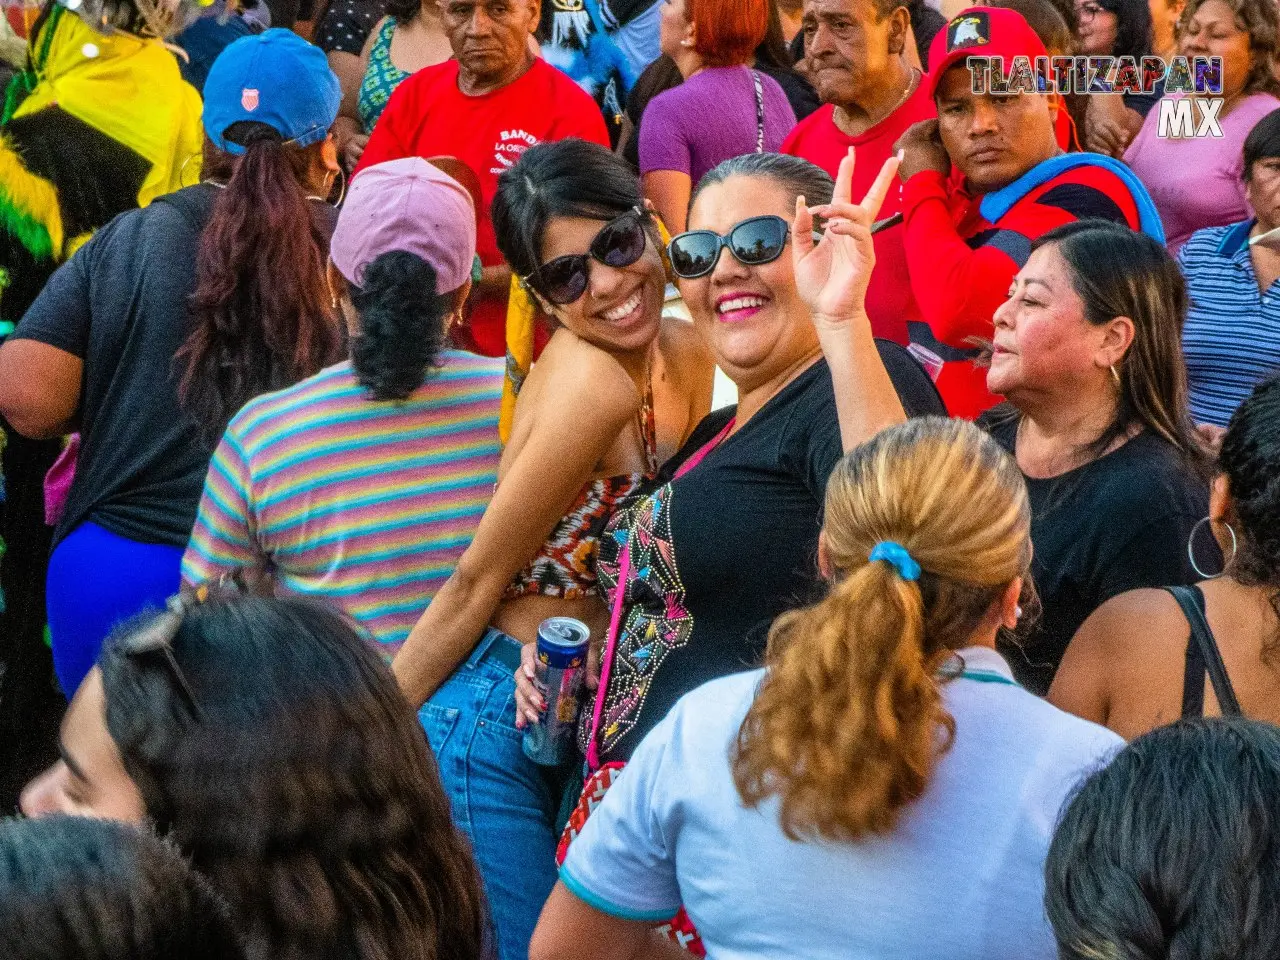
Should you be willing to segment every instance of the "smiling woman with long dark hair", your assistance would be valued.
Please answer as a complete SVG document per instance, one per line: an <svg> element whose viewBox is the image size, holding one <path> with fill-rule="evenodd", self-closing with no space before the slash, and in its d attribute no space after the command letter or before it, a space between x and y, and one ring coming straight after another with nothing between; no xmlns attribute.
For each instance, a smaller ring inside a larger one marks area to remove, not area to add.
<svg viewBox="0 0 1280 960"><path fill-rule="evenodd" d="M160 198L148 207L114 219L56 273L0 353L0 410L21 433L53 438L78 427L82 439L75 474L57 529L46 586L55 666L63 692L70 696L93 664L101 641L114 623L178 590L181 553L190 532L212 449L233 413L256 394L290 385L340 357L344 346L324 274L332 210L316 199L327 197L338 165L328 132L338 108L338 85L319 50L281 29L231 43L213 65L204 89L204 182Z"/></svg>

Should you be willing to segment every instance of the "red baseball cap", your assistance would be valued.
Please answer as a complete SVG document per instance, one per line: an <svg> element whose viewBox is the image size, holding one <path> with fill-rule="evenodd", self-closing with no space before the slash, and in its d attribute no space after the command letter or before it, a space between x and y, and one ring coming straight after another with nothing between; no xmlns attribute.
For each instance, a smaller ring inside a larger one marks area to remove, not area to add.
<svg viewBox="0 0 1280 960"><path fill-rule="evenodd" d="M971 7L957 14L934 38L929 51L930 82L930 96L935 97L943 75L953 66L964 63L969 56L1002 57L1005 71L1009 70L1014 57L1024 56L1032 59L1048 55L1043 43L1020 13L1001 7Z"/></svg>

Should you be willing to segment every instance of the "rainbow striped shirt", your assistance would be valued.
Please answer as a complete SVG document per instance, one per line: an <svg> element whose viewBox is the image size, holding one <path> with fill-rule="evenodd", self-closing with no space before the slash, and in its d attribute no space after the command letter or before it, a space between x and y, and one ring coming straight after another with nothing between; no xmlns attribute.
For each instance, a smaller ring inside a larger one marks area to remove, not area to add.
<svg viewBox="0 0 1280 960"><path fill-rule="evenodd" d="M404 402L376 401L357 381L349 361L333 366L293 387L253 399L232 420L212 459L195 525L182 565L184 581L194 585L236 568L268 571L277 587L286 592L331 600L361 623L389 656L395 653L470 543L495 487L500 450L497 430L502 386L502 361L448 350L424 384Z"/></svg>

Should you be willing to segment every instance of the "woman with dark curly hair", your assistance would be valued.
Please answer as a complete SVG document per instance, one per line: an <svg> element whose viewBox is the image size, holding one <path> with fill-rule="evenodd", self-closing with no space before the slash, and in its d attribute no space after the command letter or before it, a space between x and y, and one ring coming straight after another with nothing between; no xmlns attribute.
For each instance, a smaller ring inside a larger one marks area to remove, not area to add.
<svg viewBox="0 0 1280 960"><path fill-rule="evenodd" d="M1269 724L1237 718L1181 722L1141 737L1087 781L1065 811L1047 857L1045 907L1057 941L1060 960L1210 960L1271 960L1280 955L1280 913L1274 906L1280 896L1280 825L1275 798L1280 794L1280 730Z"/></svg>
<svg viewBox="0 0 1280 960"><path fill-rule="evenodd" d="M199 584L241 567L264 573L286 592L326 598L360 621L389 657L396 652L471 542L496 483L499 455L498 431L503 361L445 348L448 322L459 316L470 290L476 231L473 199L459 183L419 157L373 165L353 184L332 239L329 281L351 331L351 358L289 388L253 400L232 421L213 458L184 565L185 581Z"/></svg>
<svg viewBox="0 0 1280 960"><path fill-rule="evenodd" d="M1054 704L1131 738L1180 717L1240 714L1280 724L1280 483L1280 377L1260 385L1236 412L1224 436L1207 516L1193 529L1187 550L1195 557L1197 536L1206 523L1228 563L1223 571L1191 587L1134 590L1111 599L1086 620L1071 643L1049 695Z"/></svg>
<svg viewBox="0 0 1280 960"><path fill-rule="evenodd" d="M472 960L482 955L485 936L483 898L469 851L454 825L425 737L389 672L341 615L308 601L253 598L217 599L203 603L174 597L164 613L123 626L107 641L99 663L78 692L63 723L60 747L63 759L29 786L21 803L27 816L64 812L151 823L182 849L228 901L251 960Z"/></svg>
<svg viewBox="0 0 1280 960"><path fill-rule="evenodd" d="M0 955L9 960L222 960L244 960L244 950L225 903L187 863L179 851L146 829L96 818L59 815L32 820L0 820Z"/></svg>

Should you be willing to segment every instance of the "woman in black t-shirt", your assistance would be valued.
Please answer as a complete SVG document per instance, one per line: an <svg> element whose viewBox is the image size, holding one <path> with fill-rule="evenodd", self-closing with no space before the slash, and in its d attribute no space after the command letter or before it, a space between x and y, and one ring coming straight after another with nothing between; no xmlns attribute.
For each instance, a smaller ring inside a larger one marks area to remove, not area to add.
<svg viewBox="0 0 1280 960"><path fill-rule="evenodd" d="M831 178L807 161L782 155L753 154L726 161L705 177L692 201L689 232L671 241L670 258L696 326L739 391L739 404L708 416L646 492L616 517L600 547L600 574L614 593L615 622L603 655L600 707L583 711L589 767L625 759L679 697L707 680L759 665L771 621L780 613L813 600L820 581L815 557L827 477L843 453L908 414L942 413L941 401L926 374L902 348L872 339L863 304L872 259L868 224L878 209L897 161L891 159L860 208L848 203L852 159L844 161L833 197ZM521 722L536 722L542 702L526 676L520 678ZM833 218L816 246L812 235L814 215ZM625 589L625 601L617 605L616 584ZM799 197L825 203L807 207Z"/></svg>
<svg viewBox="0 0 1280 960"><path fill-rule="evenodd" d="M316 198L328 196L338 167L329 130L338 109L339 86L318 50L288 31L273 30L239 39L220 53L205 84L203 181L112 219L56 271L0 351L0 413L28 437L56 437L77 428L81 437L74 476L56 531L45 591L54 663L61 690L70 698L95 662L101 642L115 624L178 591L181 557L192 528L212 451L232 415L253 396L296 383L342 357L346 347L324 270L335 211ZM270 83L292 93L265 112Z"/></svg>
<svg viewBox="0 0 1280 960"><path fill-rule="evenodd" d="M1180 343L1187 301L1184 280L1163 246L1146 236L1115 225L1086 220L1054 229L1039 239L1011 289L1009 300L997 311L988 388L1010 402L987 416L990 431L1016 458L1027 480L1032 508L1033 576L1042 602L1042 618L1022 647L1003 650L1019 681L1038 694L1045 695L1072 635L1093 610L1115 595L1134 588L1193 583L1196 577L1188 559L1188 540L1194 524L1208 513L1207 462L1190 419Z"/></svg>

